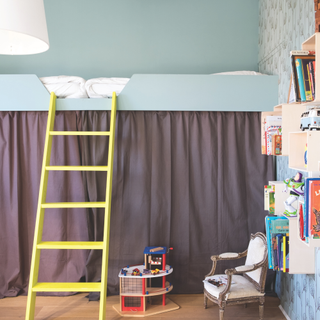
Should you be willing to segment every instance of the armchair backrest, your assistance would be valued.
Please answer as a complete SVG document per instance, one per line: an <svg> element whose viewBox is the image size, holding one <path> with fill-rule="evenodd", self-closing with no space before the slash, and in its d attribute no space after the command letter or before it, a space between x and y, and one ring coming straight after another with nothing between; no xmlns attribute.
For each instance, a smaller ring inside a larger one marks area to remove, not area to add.
<svg viewBox="0 0 320 320"><path fill-rule="evenodd" d="M267 257L267 240L265 235L260 232L255 233L257 234L252 234L247 251L247 256L246 260L245 265L253 265L261 262L261 267L251 272L246 273L245 276L247 278L254 284L259 291L264 292L265 283L268 264Z"/></svg>

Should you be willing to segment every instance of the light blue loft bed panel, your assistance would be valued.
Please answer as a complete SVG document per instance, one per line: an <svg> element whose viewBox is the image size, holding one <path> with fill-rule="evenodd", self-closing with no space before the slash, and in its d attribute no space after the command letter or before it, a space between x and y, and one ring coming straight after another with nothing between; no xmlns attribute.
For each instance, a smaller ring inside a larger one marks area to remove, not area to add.
<svg viewBox="0 0 320 320"><path fill-rule="evenodd" d="M112 99L106 98L92 98L94 99L86 98L82 99L72 98L67 99L57 98L56 101L56 110L60 111L75 110L111 110L111 107Z"/></svg>
<svg viewBox="0 0 320 320"><path fill-rule="evenodd" d="M163 75L159 74L149 75L136 74L130 80L119 96L119 110L163 110L190 111L194 110L199 111L264 111L273 110L273 107L278 104L278 76L256 75Z"/></svg>
<svg viewBox="0 0 320 320"><path fill-rule="evenodd" d="M0 111L49 111L50 94L41 81L36 75L0 75ZM111 110L111 99L104 98L98 99L64 99L56 98L56 110Z"/></svg>
<svg viewBox="0 0 320 320"><path fill-rule="evenodd" d="M0 108L1 111L21 111L26 110L39 111L48 110L49 104L50 95L39 79L36 75L13 75L0 75L0 101L1 99Z"/></svg>
<svg viewBox="0 0 320 320"><path fill-rule="evenodd" d="M148 110L193 111L264 111L273 110L273 106L278 105L278 76L225 75L164 75L158 74L152 75L138 74L133 76L118 97L118 110ZM0 111L47 111L49 107L50 94L36 75L0 75ZM56 110L111 110L111 99L106 98L84 99L58 99L56 103Z"/></svg>

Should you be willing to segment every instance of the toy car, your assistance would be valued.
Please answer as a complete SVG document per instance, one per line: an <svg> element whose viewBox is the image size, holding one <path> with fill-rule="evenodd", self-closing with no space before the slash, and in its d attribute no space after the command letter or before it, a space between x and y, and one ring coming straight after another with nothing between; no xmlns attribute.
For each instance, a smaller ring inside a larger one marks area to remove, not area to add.
<svg viewBox="0 0 320 320"><path fill-rule="evenodd" d="M132 275L140 275L140 270L137 268L136 268L132 271Z"/></svg>
<svg viewBox="0 0 320 320"><path fill-rule="evenodd" d="M148 269L143 269L143 273L145 274L149 274L152 272Z"/></svg>
<svg viewBox="0 0 320 320"><path fill-rule="evenodd" d="M128 271L128 270L123 268L122 270L121 268L121 274L122 274L126 275Z"/></svg>
<svg viewBox="0 0 320 320"><path fill-rule="evenodd" d="M151 273L154 275L159 273L161 271L158 269L153 269L155 270L151 270Z"/></svg>
<svg viewBox="0 0 320 320"><path fill-rule="evenodd" d="M300 128L303 132L305 129L312 130L320 130L320 108L314 108L305 112L301 115L300 122Z"/></svg>

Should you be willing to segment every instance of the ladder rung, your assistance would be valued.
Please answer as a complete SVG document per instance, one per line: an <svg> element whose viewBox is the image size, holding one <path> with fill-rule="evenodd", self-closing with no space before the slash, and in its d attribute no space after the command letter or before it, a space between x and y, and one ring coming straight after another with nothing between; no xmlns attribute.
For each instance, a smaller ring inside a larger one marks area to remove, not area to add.
<svg viewBox="0 0 320 320"><path fill-rule="evenodd" d="M103 250L103 242L93 241L89 242L73 241L49 241L45 242L40 242L37 246L38 249L95 249L95 250L99 249Z"/></svg>
<svg viewBox="0 0 320 320"><path fill-rule="evenodd" d="M51 171L108 171L108 166L46 166L46 170Z"/></svg>
<svg viewBox="0 0 320 320"><path fill-rule="evenodd" d="M82 135L89 136L108 136L110 135L110 131L50 131L49 134L52 135L73 135L78 136Z"/></svg>
<svg viewBox="0 0 320 320"><path fill-rule="evenodd" d="M58 202L56 203L45 203L41 204L41 208L105 208L106 206L106 202Z"/></svg>
<svg viewBox="0 0 320 320"><path fill-rule="evenodd" d="M99 292L101 289L101 283L99 282L87 282L71 283L61 282L63 283L55 282L52 283L48 282L43 282L41 283L37 283L32 289L33 292Z"/></svg>

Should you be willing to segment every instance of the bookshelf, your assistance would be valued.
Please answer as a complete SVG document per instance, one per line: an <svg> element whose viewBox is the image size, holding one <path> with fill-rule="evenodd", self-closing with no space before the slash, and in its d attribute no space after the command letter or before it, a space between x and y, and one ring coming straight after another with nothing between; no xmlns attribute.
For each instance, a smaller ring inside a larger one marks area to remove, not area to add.
<svg viewBox="0 0 320 320"><path fill-rule="evenodd" d="M261 121L261 133L263 134L264 124L266 116L273 115L281 115L282 119L282 155L288 156L289 162L289 168L302 172L306 177L320 177L320 130L300 130L300 119L303 112L315 107L320 107L320 73L317 72L315 82L315 99L310 102L283 104L275 106L273 111L266 112L262 112ZM289 245L289 274L314 274L315 270L315 248L320 246L320 240L311 238L307 241L301 241L299 233L299 217L292 217L287 219L289 220L289 236L290 240ZM302 43L302 50L315 51L315 58L316 70L320 70L320 32L319 31ZM281 189L281 181L270 181L269 184L275 185L275 214L280 216L285 209L284 206L285 197ZM263 136L262 137L262 146L263 144ZM307 146L307 154L305 152Z"/></svg>
<svg viewBox="0 0 320 320"><path fill-rule="evenodd" d="M320 131L303 131L299 132L289 132L289 148L290 152L289 161L289 167L298 171L312 172L316 172L320 171L319 169L320 153L319 149L320 143ZM306 155L304 154L307 146L307 151ZM306 158L306 164L304 163Z"/></svg>
<svg viewBox="0 0 320 320"><path fill-rule="evenodd" d="M275 209L275 215L280 216L284 211L285 210L284 203L288 197L288 193L282 191L285 189L285 185L284 182L280 181L269 181L269 185L273 185L275 188L275 205L274 203Z"/></svg>
<svg viewBox="0 0 320 320"><path fill-rule="evenodd" d="M320 246L320 241L318 240L310 239L309 242L302 241L299 236L299 221L298 217L294 217L290 218L286 218L289 220L289 274L315 274L315 259L314 248ZM269 185L275 185L275 215L282 216L282 214L285 210L284 202L289 196L289 192L283 192L285 186L284 182L280 181L269 181ZM298 201L295 205L295 207L298 207Z"/></svg>

